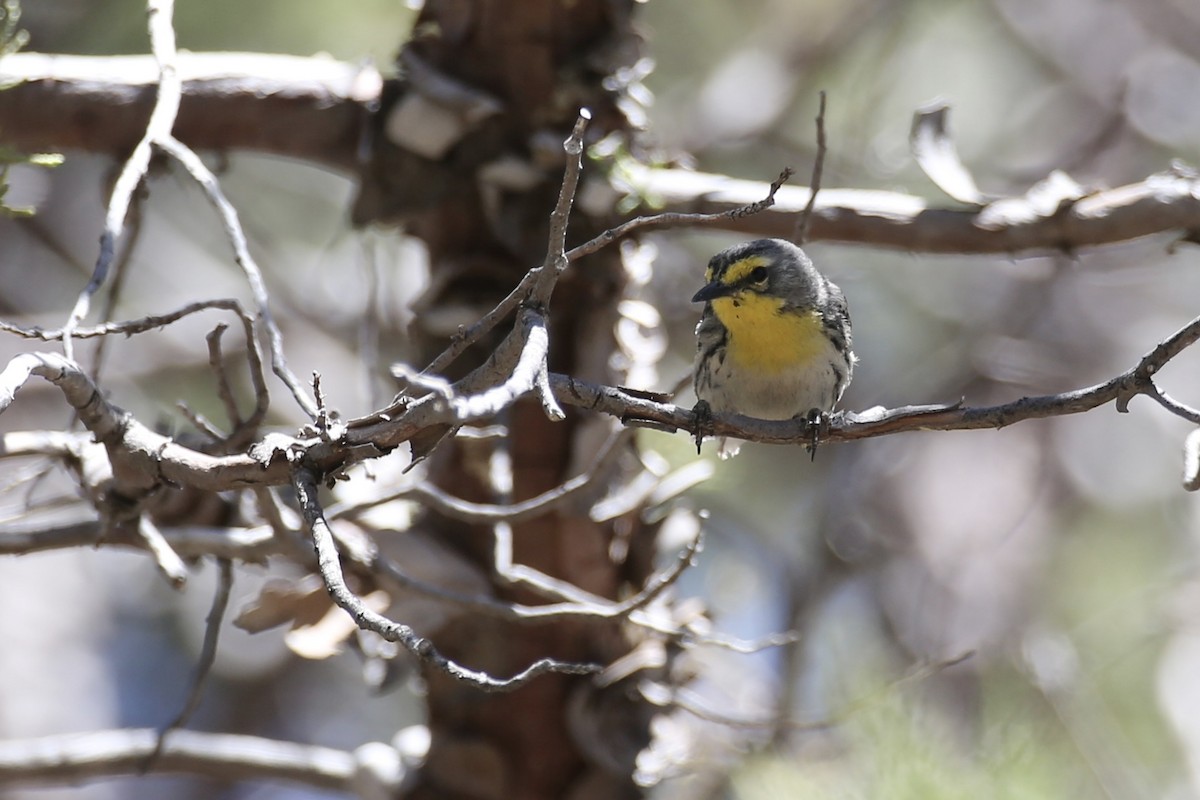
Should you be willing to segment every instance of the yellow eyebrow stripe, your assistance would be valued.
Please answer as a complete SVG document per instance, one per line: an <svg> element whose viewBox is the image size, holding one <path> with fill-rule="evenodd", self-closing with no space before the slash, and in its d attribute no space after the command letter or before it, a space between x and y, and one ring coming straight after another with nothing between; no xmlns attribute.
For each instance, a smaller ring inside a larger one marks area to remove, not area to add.
<svg viewBox="0 0 1200 800"><path fill-rule="evenodd" d="M757 255L745 258L730 264L721 275L721 284L732 285L743 280L757 267L765 266L768 262L766 257Z"/></svg>

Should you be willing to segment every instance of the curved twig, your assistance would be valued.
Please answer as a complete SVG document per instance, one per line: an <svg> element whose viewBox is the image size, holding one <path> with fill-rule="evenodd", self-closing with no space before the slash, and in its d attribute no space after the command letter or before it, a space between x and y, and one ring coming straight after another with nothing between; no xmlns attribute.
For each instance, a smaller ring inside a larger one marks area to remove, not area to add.
<svg viewBox="0 0 1200 800"><path fill-rule="evenodd" d="M151 44L158 68L157 97L154 108L141 139L125 163L113 187L101 237L100 252L88 283L81 292L63 327L63 350L67 358L73 359L72 333L89 312L92 298L105 282L115 255L116 244L122 233L133 194L149 168L152 146L170 135L180 104L182 85L175 67L175 36L172 22L173 0L148 0L147 6Z"/></svg>
<svg viewBox="0 0 1200 800"><path fill-rule="evenodd" d="M498 678L486 672L468 668L449 659L436 650L431 641L418 635L409 627L391 620L371 610L346 585L333 535L329 527L318 499L315 475L305 467L294 471L293 483L302 513L310 530L317 556L319 572L334 602L349 614L361 629L373 631L389 641L397 642L424 664L486 692L513 691L538 676L548 673L587 675L599 672L600 666L593 664L563 662L550 658L540 659L509 678Z"/></svg>

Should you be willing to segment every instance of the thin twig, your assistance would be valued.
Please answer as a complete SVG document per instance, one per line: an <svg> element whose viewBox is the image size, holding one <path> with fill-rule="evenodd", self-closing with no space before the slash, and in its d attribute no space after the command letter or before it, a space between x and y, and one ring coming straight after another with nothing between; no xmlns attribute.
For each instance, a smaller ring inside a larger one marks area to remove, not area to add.
<svg viewBox="0 0 1200 800"><path fill-rule="evenodd" d="M366 282L366 297L365 308L358 327L358 359L363 385L363 394L370 409L382 406L378 376L378 366L381 362L380 345L382 322L380 315L382 304L380 300L383 266L380 262L378 237L368 235L356 237L359 244L358 250L363 260L363 270ZM401 52L406 53L409 48L404 48Z"/></svg>
<svg viewBox="0 0 1200 800"><path fill-rule="evenodd" d="M159 74L156 102L143 136L125 163L113 187L101 237L100 251L90 280L80 294L63 328L63 352L67 358L73 360L72 333L89 312L92 298L105 282L115 255L116 242L121 237L132 196L148 171L153 144L169 137L178 112L182 88L175 66L175 36L172 24L173 0L147 0L149 35Z"/></svg>
<svg viewBox="0 0 1200 800"><path fill-rule="evenodd" d="M100 316L105 321L111 320L115 312L116 306L120 298L125 279L129 272L129 265L141 235L143 218L139 195L135 192L132 198L130 218L127 225L127 244L122 253L120 258L115 261L110 284ZM92 351L90 374L99 382L108 342L107 338L100 338Z"/></svg>
<svg viewBox="0 0 1200 800"><path fill-rule="evenodd" d="M272 315L270 308L270 297L261 271L250 253L245 235L236 208L228 201L215 176L191 149L173 137L167 136L155 141L156 145L177 161L201 187L218 214L235 254L235 260L245 275L255 302L255 306L267 332L273 372L283 381L300 407L312 420L317 414L315 403L287 364L283 349L282 334Z"/></svg>
<svg viewBox="0 0 1200 800"><path fill-rule="evenodd" d="M269 408L269 394L264 378L262 357L252 317L245 312L238 300L223 298L191 303L167 314L146 316L136 319L117 322L109 322L85 328L77 328L70 334L72 339L86 339L120 334L127 336L154 331L194 314L211 309L225 310L236 314L241 323L246 341L246 350L251 383L255 393L255 409L228 438L227 444L232 448L244 443L245 436L258 429ZM63 329L44 329L38 326L27 327L19 326L0 320L0 331L30 339L53 341L65 338L68 333Z"/></svg>
<svg viewBox="0 0 1200 800"><path fill-rule="evenodd" d="M595 252L637 231L656 230L677 227L690 227L711 225L749 217L763 212L775 205L777 193L793 174L791 168L785 168L774 181L768 185L766 196L759 200L748 202L726 210L710 213L667 212L635 218L602 233L585 243L574 248L567 253L568 260L573 261Z"/></svg>
<svg viewBox="0 0 1200 800"><path fill-rule="evenodd" d="M585 256L590 255L636 231L665 229L669 228L712 225L758 214L774 205L776 193L792 175L791 169L786 169L769 186L765 198L715 213L693 213L673 212L637 217L602 233L585 243L575 247L565 253L568 262L573 262ZM449 345L422 371L426 374L444 372L458 357L516 309L529 294L539 279L544 267L540 266L530 270L507 296L490 311L473 324L463 328L453 336Z"/></svg>
<svg viewBox="0 0 1200 800"><path fill-rule="evenodd" d="M566 234L582 168L582 157L584 150L584 134L592 114L586 109L581 109L571 133L563 143L563 150L567 156L559 196L550 218L547 252L537 280L531 293L531 299L544 307L548 304L558 278L569 264L566 254Z"/></svg>
<svg viewBox="0 0 1200 800"><path fill-rule="evenodd" d="M625 428L614 432L602 447L597 457L588 469L557 486L529 499L509 504L476 503L452 496L432 484L422 483L403 488L366 502L344 507L330 507L326 515L333 519L358 515L369 509L392 501L404 499L415 501L430 509L447 517L470 523L523 522L560 507L576 496L595 485L623 453L623 446L632 438L633 430Z"/></svg>
<svg viewBox="0 0 1200 800"><path fill-rule="evenodd" d="M187 699L178 714L159 731L155 748L146 759L142 769L143 773L152 771L166 746L168 735L186 724L199 706L202 697L205 682L215 662L220 630L227 609L232 587L233 577L232 561L227 558L217 558L218 576L212 604L206 619L205 633Z"/></svg>
<svg viewBox="0 0 1200 800"><path fill-rule="evenodd" d="M318 497L315 477L306 467L295 470L293 482L301 510L312 535L320 573L334 602L349 614L361 629L373 631L387 640L399 643L423 664L486 692L512 691L540 675L550 673L581 675L595 674L601 668L594 664L564 662L549 658L540 659L509 678L498 678L486 672L468 668L449 659L436 650L431 641L416 634L410 627L391 620L371 610L346 585L333 535L326 521Z"/></svg>
<svg viewBox="0 0 1200 800"><path fill-rule="evenodd" d="M452 339L451 344L421 372L426 375L442 373L454 360L531 296L544 307L548 302L559 275L567 266L569 260L565 252L566 230L582 167L583 136L592 114L586 108L580 110L571 133L563 144L567 156L565 170L558 200L551 216L547 255L542 265L529 270L510 294L489 312L469 327L460 330ZM542 402L550 408L558 408L548 393L544 393Z"/></svg>
<svg viewBox="0 0 1200 800"><path fill-rule="evenodd" d="M819 93L819 108L816 120L817 152L814 162L808 200L803 210L797 219L792 241L801 246L807 243L809 237L814 206L820 188L827 147L825 123L826 105L826 92L822 89Z"/></svg>
<svg viewBox="0 0 1200 800"><path fill-rule="evenodd" d="M157 526L145 513L138 518L137 527L137 532L144 542L147 549L152 555L159 570L175 589L182 589L186 583L188 575L187 566L162 535Z"/></svg>
<svg viewBox="0 0 1200 800"><path fill-rule="evenodd" d="M1177 401L1165 393L1160 391L1152 382L1143 392L1169 411L1177 416L1196 424L1200 424L1200 411L1192 407Z"/></svg>
<svg viewBox="0 0 1200 800"><path fill-rule="evenodd" d="M667 567L650 576L640 591L619 602L613 602L580 590L570 593L573 599L554 593L541 581L536 581L542 590L563 601L539 605L530 605L503 601L487 596L471 595L434 585L408 575L400 565L376 552L372 553L369 561L360 562L360 566L407 589L499 619L522 624L537 624L568 618L595 622L627 618L632 624L674 639L693 641L690 634L640 612L677 581L686 569L692 565L701 545L700 536L687 544ZM702 643L720 644L706 640Z"/></svg>
<svg viewBox="0 0 1200 800"><path fill-rule="evenodd" d="M527 307L521 311L516 325L506 342L510 347L521 346L509 377L502 382L478 392L454 396L448 404L455 424L459 425L492 417L509 406L517 399L535 388L539 373L545 370L549 344L549 335L545 318L542 312ZM495 356L495 362L502 363L505 359L503 346Z"/></svg>
<svg viewBox="0 0 1200 800"><path fill-rule="evenodd" d="M184 401L178 401L175 408L198 430L206 436L214 443L223 442L226 438L226 434L220 430L217 426L200 413L192 409Z"/></svg>
<svg viewBox="0 0 1200 800"><path fill-rule="evenodd" d="M217 395L223 406L229 422L231 429L237 429L243 422L232 391L228 374L225 368L221 343L222 336L227 327L224 323L220 323L206 335L206 342L208 347L209 365L215 376L217 384L216 389Z"/></svg>
<svg viewBox="0 0 1200 800"><path fill-rule="evenodd" d="M490 311L469 326L463 327L452 337L450 344L421 372L427 375L432 374L436 375L445 371L457 358L502 321L518 307L528 294L537 280L540 267L536 267L525 275L514 289Z"/></svg>
<svg viewBox="0 0 1200 800"><path fill-rule="evenodd" d="M86 328L77 328L70 333L71 338L80 339L107 336L116 334L131 335L153 331L193 314L210 309L219 309L232 311L248 319L238 302L232 299L215 299L191 303L173 312L162 315L150 315L136 319L119 322L110 322ZM0 331L26 338L44 341L54 341L62 339L67 335L64 329L45 329L38 326L26 327L0 321Z"/></svg>

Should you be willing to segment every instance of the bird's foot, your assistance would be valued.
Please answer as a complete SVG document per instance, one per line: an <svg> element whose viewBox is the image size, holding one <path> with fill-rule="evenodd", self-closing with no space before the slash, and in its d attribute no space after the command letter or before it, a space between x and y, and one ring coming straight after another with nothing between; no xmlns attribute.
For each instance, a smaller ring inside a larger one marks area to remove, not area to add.
<svg viewBox="0 0 1200 800"><path fill-rule="evenodd" d="M820 441L828 432L830 425L830 414L814 408L805 414L797 415L797 419L803 419L809 429L808 431L809 439L805 446L810 453L811 459L815 462L815 454Z"/></svg>

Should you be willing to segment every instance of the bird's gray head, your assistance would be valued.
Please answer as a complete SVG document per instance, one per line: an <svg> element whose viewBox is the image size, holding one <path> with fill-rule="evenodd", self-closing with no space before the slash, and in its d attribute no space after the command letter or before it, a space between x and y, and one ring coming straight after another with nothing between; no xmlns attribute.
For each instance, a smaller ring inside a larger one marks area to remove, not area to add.
<svg viewBox="0 0 1200 800"><path fill-rule="evenodd" d="M825 290L821 277L806 254L796 245L782 239L761 239L739 244L722 251L712 257L705 274L706 284L693 298L693 302L706 302L721 297L734 297L749 291L783 299L789 307L805 309L813 308L819 305Z"/></svg>

